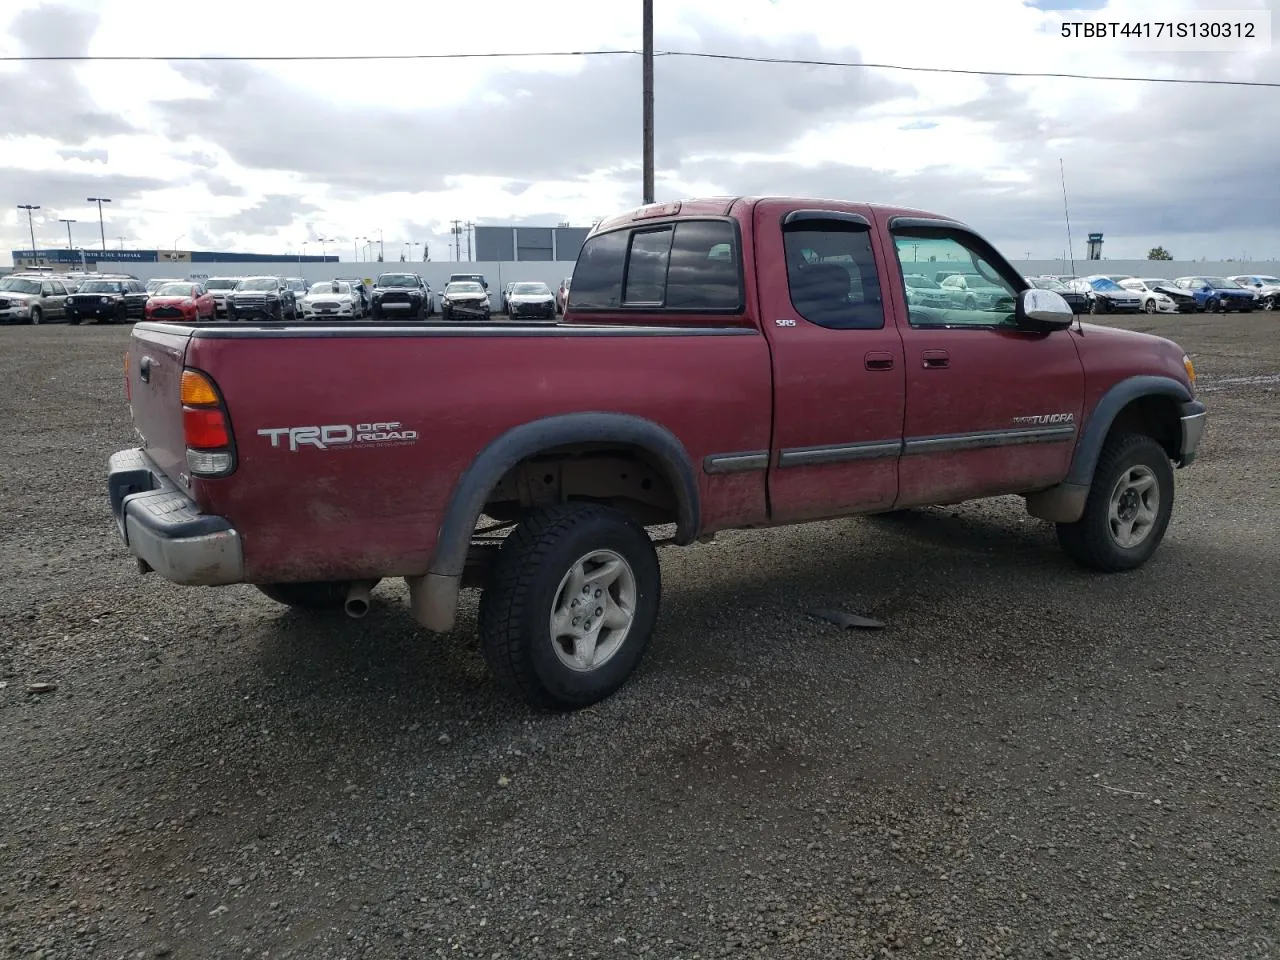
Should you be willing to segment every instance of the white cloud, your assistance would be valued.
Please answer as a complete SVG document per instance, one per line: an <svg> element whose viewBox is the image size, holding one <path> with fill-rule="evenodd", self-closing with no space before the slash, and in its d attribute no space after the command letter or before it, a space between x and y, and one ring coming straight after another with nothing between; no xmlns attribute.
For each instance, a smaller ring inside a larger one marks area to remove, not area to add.
<svg viewBox="0 0 1280 960"><path fill-rule="evenodd" d="M291 250L322 235L349 241L381 231L387 242L427 238L441 258L449 219L586 222L639 202L639 61L584 58L478 59L191 65L126 62L0 66L0 90L27 90L27 102L0 103L0 170L13 172L0 223L0 253L29 243L17 203L41 203L38 241L65 243L59 215L96 227L97 211L82 198L114 189L121 194L107 213L140 246L164 246L183 236L246 250ZM1280 256L1280 233L1248 208L1280 201L1265 155L1280 139L1275 91L1020 78L999 82L976 76L662 58L655 64L660 197L773 189L917 203L972 220L994 239L1046 256L1058 253L1058 157L1066 161L1074 208L1108 234L1108 252L1119 257L1178 236L1184 255L1222 256L1242 248ZM468 53L639 48L639 6L553 0L535 5L499 0L446 4L367 0L338 20L300 2L129 0L10 0L0 7L0 51L199 56ZM1105 42L1062 39L1057 24L1093 14L1034 8L1018 0L916 0L904 5L852 4L845 0L666 0L656 5L657 48L962 69L1280 80L1280 54L1137 54ZM1125 0L1116 17L1166 20L1204 5L1188 0ZM1229 7L1276 10L1275 0L1230 0Z"/></svg>

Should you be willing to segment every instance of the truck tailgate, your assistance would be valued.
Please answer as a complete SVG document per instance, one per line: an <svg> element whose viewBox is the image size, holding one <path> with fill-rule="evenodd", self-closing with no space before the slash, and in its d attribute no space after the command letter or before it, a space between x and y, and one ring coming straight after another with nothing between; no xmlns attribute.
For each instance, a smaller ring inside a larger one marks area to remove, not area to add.
<svg viewBox="0 0 1280 960"><path fill-rule="evenodd" d="M129 345L127 374L129 381L131 415L142 445L155 466L176 482L187 471L181 397L181 378L187 346L193 331L191 327L142 323L135 326Z"/></svg>

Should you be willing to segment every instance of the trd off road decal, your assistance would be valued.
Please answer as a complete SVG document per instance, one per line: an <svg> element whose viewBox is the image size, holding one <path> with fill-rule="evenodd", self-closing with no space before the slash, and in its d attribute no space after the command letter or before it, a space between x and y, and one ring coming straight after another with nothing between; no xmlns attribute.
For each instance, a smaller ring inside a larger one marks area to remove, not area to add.
<svg viewBox="0 0 1280 960"><path fill-rule="evenodd" d="M417 431L405 428L400 421L355 424L337 424L259 429L256 434L270 438L272 448L281 448L287 445L290 452L296 452L303 446L322 450L349 448L395 446L415 443L420 438Z"/></svg>

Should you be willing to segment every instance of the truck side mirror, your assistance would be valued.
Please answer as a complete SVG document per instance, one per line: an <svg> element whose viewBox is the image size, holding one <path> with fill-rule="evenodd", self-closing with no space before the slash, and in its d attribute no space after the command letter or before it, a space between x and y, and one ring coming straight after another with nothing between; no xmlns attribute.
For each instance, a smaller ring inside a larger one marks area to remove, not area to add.
<svg viewBox="0 0 1280 960"><path fill-rule="evenodd" d="M1074 314L1071 307L1063 297L1055 291L1030 288L1020 292L1017 297L1015 309L1017 328L1037 332L1047 332L1069 328L1074 321Z"/></svg>

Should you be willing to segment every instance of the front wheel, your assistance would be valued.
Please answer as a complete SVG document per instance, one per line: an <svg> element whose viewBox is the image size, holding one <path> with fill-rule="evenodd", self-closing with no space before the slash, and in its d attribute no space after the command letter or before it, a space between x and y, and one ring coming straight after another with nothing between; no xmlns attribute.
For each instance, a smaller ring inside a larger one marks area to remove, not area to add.
<svg viewBox="0 0 1280 960"><path fill-rule="evenodd" d="M1137 568L1148 560L1162 540L1171 517L1174 495L1174 474L1167 452L1152 438L1138 433L1111 437L1104 445L1087 498L1084 513L1077 522L1056 525L1059 544L1069 556L1083 566L1104 572L1117 572Z"/></svg>
<svg viewBox="0 0 1280 960"><path fill-rule="evenodd" d="M479 612L480 649L489 667L500 682L534 706L560 710L580 709L605 699L623 685L643 656L656 620L660 595L660 570L654 544L644 529L618 509L595 504L569 503L545 507L533 513L510 534L499 551L492 581L482 596Z"/></svg>
<svg viewBox="0 0 1280 960"><path fill-rule="evenodd" d="M1144 309L1147 314L1153 314L1157 313L1157 305L1154 299L1150 299L1146 301Z"/></svg>
<svg viewBox="0 0 1280 960"><path fill-rule="evenodd" d="M33 325L38 325L42 323L43 315L41 308L38 306L32 306L29 315L29 322Z"/></svg>

